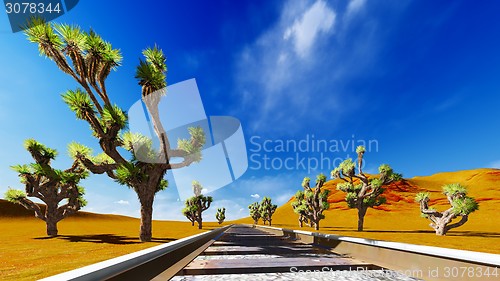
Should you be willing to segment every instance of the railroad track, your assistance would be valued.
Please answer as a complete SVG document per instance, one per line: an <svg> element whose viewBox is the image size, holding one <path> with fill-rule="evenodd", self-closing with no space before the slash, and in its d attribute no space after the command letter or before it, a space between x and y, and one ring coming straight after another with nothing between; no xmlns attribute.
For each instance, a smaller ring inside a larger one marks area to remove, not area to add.
<svg viewBox="0 0 500 281"><path fill-rule="evenodd" d="M172 280L177 281L194 280L341 280L459 280L497 280L500 276L500 255L455 250L365 239L346 237L260 226L242 225L236 225L225 227L172 242L43 279L44 281L75 280L81 281L92 280ZM498 276L481 276L446 276L445 268L461 268L472 267L477 271L493 273L498 269ZM441 270L435 277L432 270L441 266Z"/></svg>
<svg viewBox="0 0 500 281"><path fill-rule="evenodd" d="M369 274L374 274L381 271L381 267L341 255L335 254L324 248L304 243L286 236L281 236L248 226L238 225L229 229L218 239L178 273L172 280L176 281L191 280L377 280L367 278ZM394 280L417 280L396 274L399 278ZM361 278L361 274L356 274L356 272L364 272L365 278ZM162 280L160 276L154 280ZM345 279L339 278L345 274ZM381 280L391 280L389 279L377 279Z"/></svg>

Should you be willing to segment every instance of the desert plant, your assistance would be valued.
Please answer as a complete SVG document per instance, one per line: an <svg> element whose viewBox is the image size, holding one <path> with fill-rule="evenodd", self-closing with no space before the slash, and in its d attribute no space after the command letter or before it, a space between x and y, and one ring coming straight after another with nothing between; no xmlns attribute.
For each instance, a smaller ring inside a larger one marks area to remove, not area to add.
<svg viewBox="0 0 500 281"><path fill-rule="evenodd" d="M264 197L260 204L260 212L264 225L268 222L269 222L270 227L272 224L272 217L277 208L277 205L272 204L272 199L269 197Z"/></svg>
<svg viewBox="0 0 500 281"><path fill-rule="evenodd" d="M478 210L478 204L474 198L467 196L467 188L461 184L455 183L453 184L448 184L443 186L443 192L451 206L450 208L442 212L440 212L433 208L429 208L430 194L427 192L421 192L416 195L415 201L419 203L421 215L431 221L430 226L435 230L436 235L443 236L451 229L461 226L468 221L468 216L475 211ZM454 219L460 217L461 217L460 221L450 224Z"/></svg>
<svg viewBox="0 0 500 281"><path fill-rule="evenodd" d="M363 173L362 169L365 151L365 147L359 145L356 150L358 157L357 162L358 174L355 173L356 165L351 159L344 160L338 167L331 171L332 178L342 180L342 183L337 184L337 189L346 193L345 199L349 208L356 208L358 212L358 231L363 231L364 219L368 208L383 205L386 201L385 197L381 196L384 191L383 187L391 183L402 179L402 174L394 173L392 168L388 165L384 164L379 167L380 177L369 177Z"/></svg>
<svg viewBox="0 0 500 281"><path fill-rule="evenodd" d="M299 214L299 226L302 227L304 222L309 223L311 227L315 226L315 230L319 230L320 220L325 218L323 212L329 208L329 204L327 198L329 194L329 190L321 190L326 180L326 176L322 174L317 176L315 187L311 188L310 185L310 177L305 177L302 183L303 191L298 191L295 195L294 201L291 203L295 213Z"/></svg>
<svg viewBox="0 0 500 281"><path fill-rule="evenodd" d="M258 222L261 217L260 204L257 202L251 203L248 207L250 211L250 215L254 221L254 224L258 224Z"/></svg>
<svg viewBox="0 0 500 281"><path fill-rule="evenodd" d="M226 209L224 208L218 208L216 214L216 218L219 224L222 224L224 221L226 217L225 218L225 213Z"/></svg>
<svg viewBox="0 0 500 281"><path fill-rule="evenodd" d="M77 118L89 123L93 135L97 138L103 153L96 157L92 156L91 150L83 145L74 142L71 148L71 155L93 173L100 174L105 173L117 182L134 190L138 197L141 207L140 241L150 241L152 237L152 214L155 194L169 186L164 177L167 170L181 168L201 160L201 149L205 142L205 136L201 127L189 128L190 140L178 140L177 148L172 147L166 135L159 117L158 104L165 93L166 81L166 59L162 50L157 47L144 49L143 54L146 60L140 60L135 77L142 88L142 99L151 117L155 134L159 141L159 149L153 148L153 141L141 135L127 132L128 117L126 112L110 101L105 83L111 71L120 66L123 57L119 49L114 49L110 43L104 40L95 31L85 32L78 26L72 25L46 23L42 18L33 18L25 31L29 41L37 44L40 54L54 61L60 70L72 77L83 89L69 90L62 96L64 101L75 114ZM142 161L136 157L138 152L148 159ZM123 150L130 152L131 156L124 156ZM174 163L170 162L172 157L180 159Z"/></svg>
<svg viewBox="0 0 500 281"><path fill-rule="evenodd" d="M34 212L36 217L46 222L47 236L57 236L58 232L57 225L58 222L68 216L75 213L87 204L83 198L84 188L78 185L80 181L88 176L86 169L76 160L71 167L65 170L54 169L51 165L51 161L55 159L57 155L56 150L49 148L42 144L32 139L27 139L24 144L25 148L31 155L35 162L28 165L17 165L12 167L19 175L21 181L25 186L25 191L10 189L6 192L5 197L10 202L17 203ZM36 204L26 197L34 197L39 199L44 202L46 206L44 213L38 204ZM60 203L66 201L62 206Z"/></svg>
<svg viewBox="0 0 500 281"><path fill-rule="evenodd" d="M299 215L298 222L299 220L299 227L303 227L303 224L306 223L312 225L308 219L308 209L307 204L305 200L304 193L303 191L296 191L298 192L294 195L294 199L291 203L291 205L295 213Z"/></svg>
<svg viewBox="0 0 500 281"><path fill-rule="evenodd" d="M201 194L202 187L200 183L196 181L193 181L193 191L195 194L195 196L188 198L185 202L185 207L182 211L185 216L191 221L193 226L196 221L199 229L202 229L202 221L203 223L202 213L208 209L213 201L213 198L210 196L205 196Z"/></svg>

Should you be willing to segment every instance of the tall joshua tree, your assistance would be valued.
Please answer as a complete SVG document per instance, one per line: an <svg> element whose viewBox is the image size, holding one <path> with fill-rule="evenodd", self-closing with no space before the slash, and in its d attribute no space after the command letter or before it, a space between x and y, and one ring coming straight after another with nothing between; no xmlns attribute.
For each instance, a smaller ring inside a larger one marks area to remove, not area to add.
<svg viewBox="0 0 500 281"><path fill-rule="evenodd" d="M311 226L314 226L316 230L319 230L319 221L325 218L323 212L329 208L329 204L327 198L329 194L329 190L321 190L326 181L326 177L323 173L317 176L315 187L311 188L310 185L310 178L308 177L304 178L302 185L305 191L298 191L292 204L295 213L299 214L299 224L301 228L304 221L309 222Z"/></svg>
<svg viewBox="0 0 500 281"><path fill-rule="evenodd" d="M158 103L165 93L166 81L166 59L163 52L157 47L144 49L143 54L146 60L140 60L135 77L142 88L142 98L151 117L155 134L160 144L159 149L154 149L152 140L141 135L127 132L128 115L119 107L111 102L105 82L111 71L121 65L122 56L119 49L114 49L110 43L104 40L94 31L85 32L77 25L55 24L46 23L43 19L33 18L25 31L29 41L37 44L41 54L55 62L59 69L73 78L81 88L67 91L63 96L63 100L76 115L76 117L89 123L92 133L97 139L103 153L93 156L89 148L77 143L71 145L71 155L93 173L106 174L120 184L127 186L135 191L141 204L141 214L140 237L141 241L150 241L152 237L152 222L153 202L156 193L166 188L168 184L164 177L167 170L185 167L201 160L201 149L205 142L205 136L201 127L189 128L190 139L179 140L176 148L172 147L159 120ZM123 155L121 148L127 150L131 155ZM180 159L174 163L170 162L172 157Z"/></svg>
<svg viewBox="0 0 500 281"><path fill-rule="evenodd" d="M51 161L55 159L57 155L56 150L49 148L38 142L32 139L25 140L25 147L35 161L36 162L28 165L17 165L12 167L19 175L21 181L25 186L25 191L10 189L6 192L5 196L8 201L22 205L29 210L34 211L36 217L46 222L47 232L47 236L57 236L58 232L57 225L58 222L68 216L75 213L87 204L84 198L83 200L84 188L78 185L80 181L88 176L88 173L82 165L76 160L71 167L65 170L55 169L51 167ZM46 205L45 212L36 204L26 197L34 197L43 201ZM66 199L66 204L61 205L59 204Z"/></svg>
<svg viewBox="0 0 500 281"><path fill-rule="evenodd" d="M250 215L254 221L254 225L255 223L257 225L260 218L261 218L261 214L260 205L258 202L251 203L248 207L250 211Z"/></svg>
<svg viewBox="0 0 500 281"><path fill-rule="evenodd" d="M268 221L270 226L272 225L272 217L277 208L277 205L272 204L272 201L270 197L264 197L261 203L260 204L260 209L261 217L265 225L267 220Z"/></svg>
<svg viewBox="0 0 500 281"><path fill-rule="evenodd" d="M202 224L203 220L202 216L202 212L206 211L210 206L213 200L212 196L205 196L201 194L202 186L197 181L193 181L193 191L195 196L187 199L185 203L185 207L182 212L192 223L193 226L196 220L199 229L202 229Z"/></svg>
<svg viewBox="0 0 500 281"><path fill-rule="evenodd" d="M365 146L358 146L356 150L358 157L357 162L358 174L355 173L356 164L350 159L343 161L338 167L331 171L332 178L336 179L340 179L344 182L337 185L337 189L346 193L346 197L345 199L349 208L356 208L358 211L358 231L363 231L364 218L369 207L379 206L385 203L386 199L381 196L384 191L383 187L402 178L401 174L394 173L390 165L384 164L379 167L380 176L371 178L364 174L362 170L365 150Z"/></svg>
<svg viewBox="0 0 500 281"><path fill-rule="evenodd" d="M443 185L443 192L446 196L451 207L443 212L440 212L428 206L430 199L429 193L425 192L418 193L415 198L416 202L420 203L420 207L421 215L425 218L427 218L431 221L430 226L435 230L436 235L443 236L451 229L461 226L468 221L468 216L475 211L478 210L478 204L473 197L467 197L467 188L461 184L456 183L452 184ZM457 223L450 224L452 221L460 216L461 218Z"/></svg>
<svg viewBox="0 0 500 281"><path fill-rule="evenodd" d="M224 221L226 217L225 218L225 213L226 209L224 208L219 208L217 209L216 218L219 224L222 224Z"/></svg>

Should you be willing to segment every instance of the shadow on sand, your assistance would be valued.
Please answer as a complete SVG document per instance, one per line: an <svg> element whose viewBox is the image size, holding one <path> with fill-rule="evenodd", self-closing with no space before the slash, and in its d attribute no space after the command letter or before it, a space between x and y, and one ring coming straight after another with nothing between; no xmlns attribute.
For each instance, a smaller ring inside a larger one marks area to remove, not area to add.
<svg viewBox="0 0 500 281"><path fill-rule="evenodd" d="M137 237L133 237L123 236L111 234L97 234L93 235L60 235L53 237L38 237L33 239L37 240L58 239L65 240L71 242L81 242L96 243L113 244L120 245L133 244L137 244L141 243ZM150 242L163 243L167 243L176 240L171 238L154 238L154 236Z"/></svg>

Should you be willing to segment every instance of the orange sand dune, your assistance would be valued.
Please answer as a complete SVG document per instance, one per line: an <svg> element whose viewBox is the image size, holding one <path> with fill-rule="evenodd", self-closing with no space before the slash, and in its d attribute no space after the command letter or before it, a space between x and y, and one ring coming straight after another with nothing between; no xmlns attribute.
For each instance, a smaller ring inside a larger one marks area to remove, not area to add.
<svg viewBox="0 0 500 281"><path fill-rule="evenodd" d="M365 219L365 232L356 232L356 210L348 209L344 201L343 193L336 190L335 181L326 182L325 187L332 191L328 199L331 204L330 210L326 211L326 219L321 222L320 232L384 240L436 246L500 254L500 221L498 217L500 198L500 169L479 169L477 170L443 173L425 177L417 177L393 184L387 188L385 195L388 200L388 204L369 210ZM118 256L201 232L187 222L153 221L153 242L142 243L138 240L139 220L125 216L105 215L80 212L58 223L60 236L53 238L46 238L44 222L36 218L21 206L0 199L0 280L34 280ZM413 201L414 194L421 191L431 191L433 203L438 204L437 209L445 209L447 203L441 193L441 186L444 184L458 182L469 186L470 194L479 201L480 210L472 214L469 221L463 226L453 230L445 237L437 237L428 225L428 221L419 216L419 205ZM278 208L273 218L273 226L298 229L297 217L294 213L289 203ZM215 223L204 223L204 232L219 226ZM249 217L228 223L253 223ZM304 226L304 230L315 231Z"/></svg>
<svg viewBox="0 0 500 281"><path fill-rule="evenodd" d="M348 208L344 200L344 193L335 189L338 180L328 181L323 187L331 191L328 199L331 208L325 212L326 218L320 222L320 232L375 239L452 248L500 254L500 220L498 216L500 209L500 169L478 169L455 172L447 172L424 177L416 177L389 185L383 195L387 198L387 204L368 210L365 220L365 232L357 232L357 210ZM419 205L413 201L415 194L422 191L427 191L431 193L431 205L435 205L438 210L448 209L448 203L441 191L442 185L456 182L466 185L469 189L469 194L479 202L480 209L469 216L469 221L461 227L451 230L446 237L437 237L429 226L429 221L420 217ZM298 216L294 213L290 204L291 200L278 208L273 218L273 225L278 227L298 229ZM245 218L235 222L240 223L252 223L251 218ZM314 231L311 227L304 227L303 230Z"/></svg>

